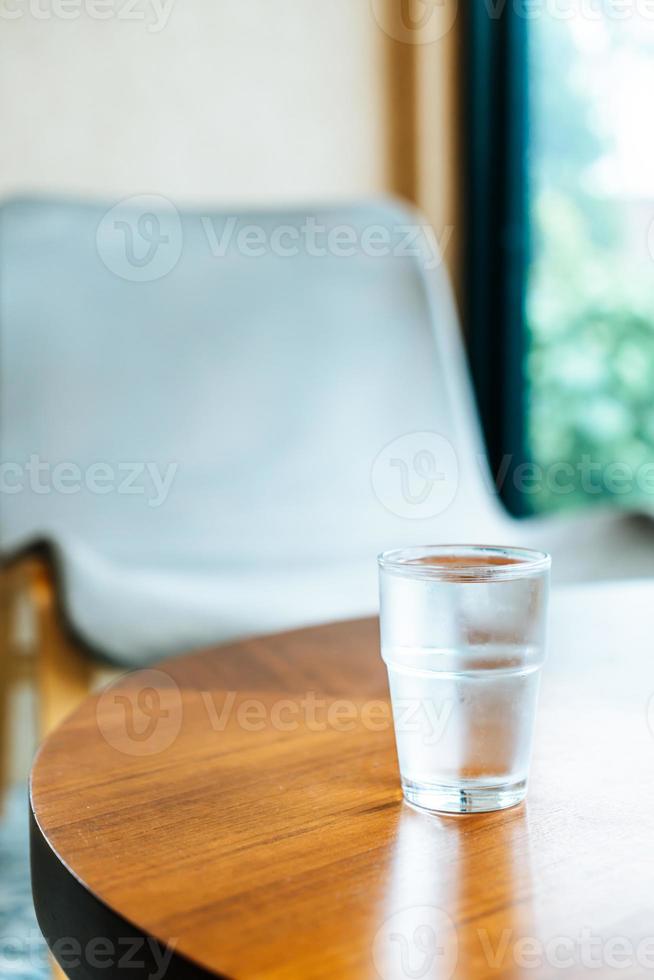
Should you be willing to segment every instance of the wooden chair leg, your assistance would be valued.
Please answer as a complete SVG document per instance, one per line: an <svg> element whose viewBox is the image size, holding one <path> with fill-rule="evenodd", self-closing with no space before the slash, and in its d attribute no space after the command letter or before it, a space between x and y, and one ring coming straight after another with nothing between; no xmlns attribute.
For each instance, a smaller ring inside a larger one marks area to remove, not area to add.
<svg viewBox="0 0 654 980"><path fill-rule="evenodd" d="M92 670L90 662L83 652L73 641L61 620L52 572L44 563L39 563L29 569L29 592L36 616L37 649L36 666L38 693L38 719L40 734L43 738L66 717L70 714L89 692L92 678ZM51 955L50 960L52 980L68 980L66 975Z"/></svg>
<svg viewBox="0 0 654 980"><path fill-rule="evenodd" d="M9 722L11 689L19 681L36 682L38 710L38 735L43 737L72 711L89 692L93 677L93 665L83 650L72 638L63 621L57 601L54 577L47 561L39 555L20 558L0 570L0 794L6 786L10 770Z"/></svg>
<svg viewBox="0 0 654 980"><path fill-rule="evenodd" d="M43 737L72 711L90 690L93 673L91 663L66 630L57 603L54 578L46 560L29 555L0 570L0 794L5 789L10 771L10 751L9 712L11 686L18 680L28 678L37 681L39 735ZM52 980L66 980L66 975L51 956L50 960Z"/></svg>
<svg viewBox="0 0 654 980"><path fill-rule="evenodd" d="M0 809L5 790L11 777L12 764L11 751L11 724L12 690L19 682L31 683L33 676L33 660L24 641L24 632L19 629L19 603L21 584L21 574L16 566L0 568Z"/></svg>
<svg viewBox="0 0 654 980"><path fill-rule="evenodd" d="M58 606L54 579L48 566L41 562L29 570L30 595L36 615L37 648L36 667L38 690L38 711L40 734L43 738L78 706L91 689L95 673L91 662L82 649L76 644L62 621ZM67 980L67 976L54 959L50 957L51 973L53 980Z"/></svg>
<svg viewBox="0 0 654 980"><path fill-rule="evenodd" d="M93 674L92 664L85 652L73 639L62 621L58 606L55 585L50 569L42 562L30 570L30 592L37 619L37 675L40 736L44 737L77 707L91 689Z"/></svg>

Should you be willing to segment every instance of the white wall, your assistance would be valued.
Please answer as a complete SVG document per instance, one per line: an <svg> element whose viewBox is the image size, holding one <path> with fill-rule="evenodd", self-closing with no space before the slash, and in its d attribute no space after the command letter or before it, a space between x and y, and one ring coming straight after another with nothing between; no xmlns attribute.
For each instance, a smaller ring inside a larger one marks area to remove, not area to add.
<svg viewBox="0 0 654 980"><path fill-rule="evenodd" d="M114 197L149 191L170 196L176 201L251 202L330 198L380 192L388 186L386 39L372 16L369 0L142 0L130 11L131 0L0 0L0 196L16 192L47 191ZM108 15L106 20L95 19L92 13Z"/></svg>

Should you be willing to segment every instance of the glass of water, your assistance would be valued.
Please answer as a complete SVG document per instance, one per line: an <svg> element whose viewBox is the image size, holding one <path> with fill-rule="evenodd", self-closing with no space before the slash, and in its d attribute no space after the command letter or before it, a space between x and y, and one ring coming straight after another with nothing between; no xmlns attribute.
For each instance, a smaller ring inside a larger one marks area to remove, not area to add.
<svg viewBox="0 0 654 980"><path fill-rule="evenodd" d="M545 628L551 558L545 553L525 549L493 546L451 546L441 545L387 552L379 557L382 656L387 665L402 786L406 801L428 810L456 813L480 812L505 808L523 801L526 793L540 674L545 652Z"/></svg>

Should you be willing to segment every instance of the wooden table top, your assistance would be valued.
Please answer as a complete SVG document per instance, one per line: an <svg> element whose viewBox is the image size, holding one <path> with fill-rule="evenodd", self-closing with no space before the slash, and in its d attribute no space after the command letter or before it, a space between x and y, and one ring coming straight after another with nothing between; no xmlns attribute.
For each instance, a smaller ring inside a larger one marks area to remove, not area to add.
<svg viewBox="0 0 654 980"><path fill-rule="evenodd" d="M576 587L552 595L550 653L544 674L528 802L504 812L456 817L426 815L402 804L376 621L337 624L253 640L168 661L156 670L135 673L87 702L41 746L32 774L34 896L41 927L70 977L139 976L388 980L501 977L644 976L654 968L654 728L653 583Z"/></svg>

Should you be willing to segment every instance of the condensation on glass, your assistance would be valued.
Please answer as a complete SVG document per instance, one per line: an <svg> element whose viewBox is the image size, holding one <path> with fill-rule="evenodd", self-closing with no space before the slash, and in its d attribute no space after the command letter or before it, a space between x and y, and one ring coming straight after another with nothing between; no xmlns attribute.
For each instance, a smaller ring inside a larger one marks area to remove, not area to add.
<svg viewBox="0 0 654 980"><path fill-rule="evenodd" d="M550 557L544 553L507 547L443 545L383 553L379 558L381 636L382 656L387 666L402 787L408 802L429 810L462 813L500 809L520 803L526 793L541 668L544 660Z"/></svg>

